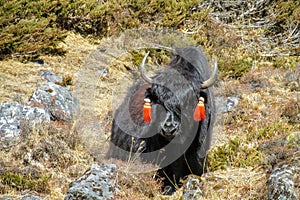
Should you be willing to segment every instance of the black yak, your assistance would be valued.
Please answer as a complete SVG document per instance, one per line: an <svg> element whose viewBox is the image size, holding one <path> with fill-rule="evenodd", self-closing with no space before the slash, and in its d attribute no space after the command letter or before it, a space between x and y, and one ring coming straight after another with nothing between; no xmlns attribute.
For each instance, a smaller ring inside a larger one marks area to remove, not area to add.
<svg viewBox="0 0 300 200"><path fill-rule="evenodd" d="M110 148L107 154L107 158L118 158L124 160L131 160L133 154L137 155L144 161L159 165L158 175L164 179L164 189L169 194L175 191L176 186L180 186L180 180L190 174L201 175L203 172L205 159L210 145L215 114L214 98L211 86L215 83L218 74L217 61L215 61L212 74L210 76L210 68L207 60L204 54L200 49L193 47L184 47L172 51L172 58L168 66L164 69L158 72L151 78L146 75L145 64L148 53L144 58L140 68L142 76L145 81L141 81L135 84L129 89L125 98L120 107L116 110L113 121L112 127Z"/></svg>

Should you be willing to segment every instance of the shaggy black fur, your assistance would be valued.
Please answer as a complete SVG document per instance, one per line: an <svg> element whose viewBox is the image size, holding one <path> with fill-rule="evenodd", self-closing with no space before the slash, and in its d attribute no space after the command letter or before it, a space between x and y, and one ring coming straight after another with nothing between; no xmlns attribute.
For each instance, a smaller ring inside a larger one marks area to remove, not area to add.
<svg viewBox="0 0 300 200"><path fill-rule="evenodd" d="M165 189L170 189L169 194L175 191L175 186L180 186L180 180L190 174L202 175L203 171L205 158L210 145L213 125L215 118L215 114L214 97L211 88L200 90L201 83L209 78L210 74L210 69L206 58L202 51L194 47L187 47L178 49L170 62L169 66L155 76L152 85L141 82L137 83L130 88L122 104L116 111L113 121L111 137L111 145L107 155L108 158L117 158L128 161L130 152L139 152L142 160L156 164L162 167L157 173L164 178L164 185ZM205 97L206 120L199 122L195 122L193 118L193 113L200 96ZM143 123L143 100L145 97L150 98L152 106L152 117L153 121L149 124ZM163 125L168 119L172 119L172 123L177 127L175 132L170 136L163 133L162 129ZM165 151L157 151L162 149Z"/></svg>

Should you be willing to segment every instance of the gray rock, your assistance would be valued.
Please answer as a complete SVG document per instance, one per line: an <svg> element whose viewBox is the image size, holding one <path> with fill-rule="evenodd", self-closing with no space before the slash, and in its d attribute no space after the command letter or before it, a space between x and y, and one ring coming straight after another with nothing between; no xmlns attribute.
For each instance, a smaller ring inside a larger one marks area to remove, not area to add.
<svg viewBox="0 0 300 200"><path fill-rule="evenodd" d="M184 200L195 200L203 198L204 195L203 190L203 184L199 178L191 176L189 176L184 186L184 190L183 197Z"/></svg>
<svg viewBox="0 0 300 200"><path fill-rule="evenodd" d="M39 87L29 99L29 103L33 105L38 105L42 106L46 108L50 111L52 119L55 120L59 120L68 121L72 119L73 119L74 115L78 109L79 107L78 101L76 97L73 96L67 88L56 84L51 82L47 82L46 86Z"/></svg>
<svg viewBox="0 0 300 200"><path fill-rule="evenodd" d="M116 175L115 172L116 168L116 164L106 164L100 165L96 164L92 164L90 169L76 181L72 183L64 199L67 200L94 200L113 199L114 197L113 193L117 187L114 180Z"/></svg>
<svg viewBox="0 0 300 200"><path fill-rule="evenodd" d="M20 124L22 120L28 122L30 126L34 126L38 123L43 123L41 122L50 123L50 114L48 110L43 108L23 105L16 103L0 103L0 149L10 147L18 142L20 134Z"/></svg>
<svg viewBox="0 0 300 200"><path fill-rule="evenodd" d="M226 112L231 111L233 111L237 104L238 104L239 100L237 97L228 97L226 101Z"/></svg>
<svg viewBox="0 0 300 200"><path fill-rule="evenodd" d="M39 73L40 76L42 77L48 82L57 83L55 84L59 83L61 84L63 80L61 76L59 76L52 72L48 70L41 70Z"/></svg>
<svg viewBox="0 0 300 200"><path fill-rule="evenodd" d="M295 186L300 179L300 157L293 158L294 162L280 166L276 166L271 173L269 177L267 182L268 190L268 199L273 200L296 200L298 199L296 190L297 190Z"/></svg>
<svg viewBox="0 0 300 200"><path fill-rule="evenodd" d="M34 65L38 67L45 66L49 66L49 64L43 60L41 59L37 59L34 63Z"/></svg>
<svg viewBox="0 0 300 200"><path fill-rule="evenodd" d="M35 195L28 194L24 195L21 199L22 200L41 200L41 198Z"/></svg>
<svg viewBox="0 0 300 200"><path fill-rule="evenodd" d="M216 103L217 111L218 113L222 113L227 112L234 111L239 101L239 98L237 97L231 96L233 97L226 97L228 98L222 97L216 97Z"/></svg>

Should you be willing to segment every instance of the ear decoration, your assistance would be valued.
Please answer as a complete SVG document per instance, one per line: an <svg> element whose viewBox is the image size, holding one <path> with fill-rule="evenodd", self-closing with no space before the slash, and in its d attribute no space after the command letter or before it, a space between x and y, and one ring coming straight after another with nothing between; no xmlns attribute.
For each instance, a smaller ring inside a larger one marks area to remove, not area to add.
<svg viewBox="0 0 300 200"><path fill-rule="evenodd" d="M149 98L145 98L144 100L143 113L144 122L146 123L150 123L151 121L151 114L152 110L151 105L151 100Z"/></svg>
<svg viewBox="0 0 300 200"><path fill-rule="evenodd" d="M194 120L196 121L200 121L205 120L206 116L204 102L204 98L202 97L200 97L197 105L194 112Z"/></svg>

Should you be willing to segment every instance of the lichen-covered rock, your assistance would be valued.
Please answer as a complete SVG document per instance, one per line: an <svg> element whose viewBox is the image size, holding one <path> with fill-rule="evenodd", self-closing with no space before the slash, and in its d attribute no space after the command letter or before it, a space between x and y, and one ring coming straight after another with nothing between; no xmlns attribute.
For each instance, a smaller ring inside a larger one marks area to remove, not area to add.
<svg viewBox="0 0 300 200"><path fill-rule="evenodd" d="M291 159L292 161L288 163L284 162L286 163L279 165L274 168L269 177L267 182L268 188L268 199L273 200L297 200L299 197L300 187L299 183L300 179L300 155L299 157L295 157Z"/></svg>
<svg viewBox="0 0 300 200"><path fill-rule="evenodd" d="M193 176L189 176L184 186L184 190L183 197L184 200L195 200L203 198L204 195L203 190L203 184L199 178Z"/></svg>
<svg viewBox="0 0 300 200"><path fill-rule="evenodd" d="M52 119L55 120L60 120L67 121L72 120L75 114L78 109L78 101L76 97L74 97L66 87L63 87L52 82L47 82L46 85L38 88L29 99L29 103L32 105L38 105L46 108L50 111Z"/></svg>
<svg viewBox="0 0 300 200"><path fill-rule="evenodd" d="M115 184L115 176L116 164L106 164L100 165L96 164L92 164L90 169L76 181L72 183L65 197L65 200L94 200L113 199L114 197L113 193L117 187Z"/></svg>
<svg viewBox="0 0 300 200"><path fill-rule="evenodd" d="M37 123L43 123L41 122L50 123L50 114L48 110L43 108L23 105L16 103L0 103L0 149L9 147L15 144L19 140L20 132L20 124L22 120L27 121L29 125L33 126Z"/></svg>

